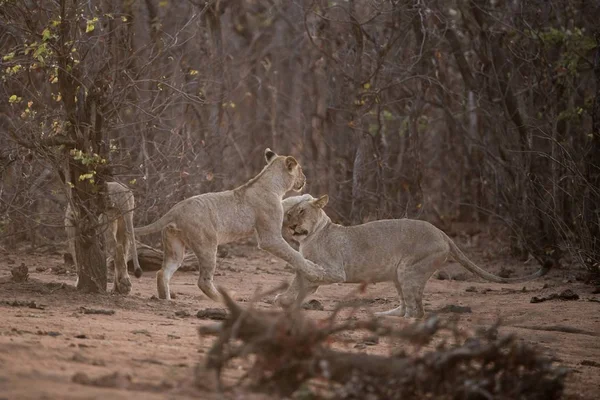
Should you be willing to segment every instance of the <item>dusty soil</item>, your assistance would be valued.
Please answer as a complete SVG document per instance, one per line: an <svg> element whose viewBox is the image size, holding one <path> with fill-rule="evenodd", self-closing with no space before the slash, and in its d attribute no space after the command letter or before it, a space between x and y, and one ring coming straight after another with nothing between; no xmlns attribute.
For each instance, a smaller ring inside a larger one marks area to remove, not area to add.
<svg viewBox="0 0 600 400"><path fill-rule="evenodd" d="M223 398L215 389L214 377L206 374L199 387L194 384L195 368L212 342L212 338L198 339L197 326L215 322L196 318L197 311L223 307L203 296L196 286L196 275L192 272L175 273L171 287L177 298L170 302L156 299L154 272L146 272L139 281L132 277L134 288L130 296L81 294L74 290L75 275L70 271L62 271L63 257L57 250L43 253L0 252L0 399L128 399L135 398L160 399ZM459 314L462 326L467 330L491 324L499 318L504 322L500 332L517 334L524 342L536 345L572 371L568 378L565 399L600 399L600 304L589 299L600 299L600 294L592 294L594 287L578 282L572 272L560 269L552 271L548 276L525 285L504 285L487 283L467 273L459 265L450 263L444 269L451 280L430 279L425 292L425 308L428 313L438 311L448 305L470 307L472 312ZM248 302L257 287L268 288L292 277L284 263L249 245L230 246L227 258L220 258L215 279L218 285L226 287L239 302ZM396 294L392 284L376 284L368 288L359 316L367 316L367 309L380 312L397 306ZM503 268L511 268L519 274L531 273L537 267L513 261L498 261L481 250L462 243L462 247L471 258L490 271L498 273ZM310 298L318 300L325 310L306 311L315 318L326 318L339 300L355 290L355 285L339 285L324 286ZM243 362L235 362L224 373L231 398L259 399L266 396L244 392L242 388L231 388L248 366ZM388 353L390 344L359 345L365 339L356 334L348 347L371 353ZM573 301L550 300L540 303L529 303L532 296L541 297L561 292L566 289L576 292L580 298ZM29 280L20 284L10 281L10 270L22 262L29 268ZM390 317L400 325L412 322L400 318ZM88 314L94 310L105 310L108 314ZM267 298L259 307L272 307Z"/></svg>

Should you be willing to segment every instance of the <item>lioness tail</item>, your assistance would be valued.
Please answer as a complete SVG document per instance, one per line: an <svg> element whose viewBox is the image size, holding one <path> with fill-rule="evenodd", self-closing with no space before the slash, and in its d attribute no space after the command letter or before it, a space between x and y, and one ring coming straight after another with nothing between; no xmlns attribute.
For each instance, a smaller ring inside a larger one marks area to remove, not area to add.
<svg viewBox="0 0 600 400"><path fill-rule="evenodd" d="M446 235L447 240L450 247L450 251L454 259L458 262L465 268L471 272L487 280L498 283L516 283L529 281L545 275L548 273L551 267L551 263L547 263L535 273L521 277L509 278L503 278L488 272L479 267L466 256L450 238Z"/></svg>
<svg viewBox="0 0 600 400"><path fill-rule="evenodd" d="M166 213L164 216L160 218L156 221L148 225L142 227L138 227L134 229L135 235L142 236L146 235L160 231L167 226L169 222L166 217L167 217Z"/></svg>

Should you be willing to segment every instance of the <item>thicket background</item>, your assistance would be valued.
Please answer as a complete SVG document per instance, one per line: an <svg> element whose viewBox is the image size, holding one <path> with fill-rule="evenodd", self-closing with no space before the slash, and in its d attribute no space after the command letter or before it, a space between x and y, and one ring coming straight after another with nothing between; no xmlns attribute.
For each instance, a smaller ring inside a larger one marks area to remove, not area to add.
<svg viewBox="0 0 600 400"><path fill-rule="evenodd" d="M236 187L261 170L265 146L297 157L305 168L310 194L330 194L328 211L335 220L347 224L388 217L424 218L448 231L456 220L503 228L515 255L533 255L540 263L559 262L565 256L594 271L600 261L600 8L597 1L571 0L401 0L395 1L177 0L1 0L0 5L0 169L0 238L8 247L27 240L34 246L63 238L64 208L73 186L80 202L94 214L103 206L95 203L90 181L118 180L132 187L137 199L136 225L156 219L178 201L195 194Z"/></svg>

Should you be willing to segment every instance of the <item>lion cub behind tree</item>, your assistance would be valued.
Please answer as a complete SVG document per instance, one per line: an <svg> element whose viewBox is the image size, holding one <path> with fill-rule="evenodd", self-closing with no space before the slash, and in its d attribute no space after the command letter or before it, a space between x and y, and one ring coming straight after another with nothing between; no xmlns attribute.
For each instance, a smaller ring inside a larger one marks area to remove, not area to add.
<svg viewBox="0 0 600 400"><path fill-rule="evenodd" d="M467 258L450 238L445 233L426 221L406 219L381 220L359 225L346 227L333 223L323 210L328 201L328 195L315 199L308 195L287 198L283 202L285 215L283 229L283 236L298 241L301 254L306 258L321 265L327 271L325 283L338 282L355 283L393 281L399 294L400 306L392 310L377 314L421 318L424 314L422 299L425 284L434 272L451 256L466 269L487 280L500 283L511 283L528 281L545 275L550 268L543 268L533 274L524 277L507 279L492 274L480 268ZM310 282L297 273L288 291L278 297L277 301L284 306L303 299L298 298L315 292L321 282Z"/></svg>
<svg viewBox="0 0 600 400"><path fill-rule="evenodd" d="M179 202L157 221L147 226L135 229L136 235L145 235L155 232L162 231L164 257L161 269L157 273L157 286L159 298L170 299L169 281L182 262L186 248L190 248L197 257L199 264L198 287L211 299L217 301L221 298L213 283L213 276L216 265L217 246L245 237L256 234L259 247L288 262L300 273L312 280L323 280L323 268L305 259L282 238L281 231L283 216L282 197L290 190L299 191L304 187L306 179L298 162L292 156L280 156L266 148L265 153L267 164L258 175L245 184L235 189L221 192L201 194Z"/></svg>
<svg viewBox="0 0 600 400"><path fill-rule="evenodd" d="M139 278L142 274L142 270L139 264L135 239L133 231L133 211L135 207L135 201L132 191L126 186L117 182L107 182L108 198L109 202L107 211L100 218L100 223L105 225L104 235L105 243L114 262L114 291L123 294L128 294L132 287L127 268L127 261L131 251L133 260L135 276ZM79 265L76 258L74 238L77 233L75 225L75 216L69 203L65 215L65 226L70 254L77 269Z"/></svg>

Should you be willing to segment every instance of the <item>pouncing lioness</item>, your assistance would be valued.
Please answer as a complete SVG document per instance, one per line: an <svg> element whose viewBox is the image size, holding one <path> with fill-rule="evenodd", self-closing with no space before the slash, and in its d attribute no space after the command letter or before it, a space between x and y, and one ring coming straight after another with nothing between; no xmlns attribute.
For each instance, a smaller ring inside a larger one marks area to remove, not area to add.
<svg viewBox="0 0 600 400"><path fill-rule="evenodd" d="M399 296L400 306L392 310L376 314L421 318L424 314L422 298L425 285L429 278L450 256L471 272L489 281L501 283L512 283L528 281L545 275L550 268L543 268L528 276L516 278L503 278L485 271L468 259L451 239L442 231L426 221L403 219L380 220L354 226L343 226L333 223L323 210L328 201L327 194L317 199L309 195L289 197L283 201L284 213L283 236L298 241L300 251L303 256L325 268L326 272L327 282L368 283L393 281ZM321 282L310 282L297 273L293 282L288 290L276 299L281 305L288 305L295 301L302 300L297 297L314 293Z"/></svg>
<svg viewBox="0 0 600 400"><path fill-rule="evenodd" d="M197 257L199 264L199 273L198 286L202 292L215 301L219 301L220 296L213 283L213 276L216 265L217 246L245 237L256 234L259 247L284 260L293 266L296 270L311 280L322 280L323 268L305 259L282 238L281 229L283 218L282 197L290 190L299 191L304 187L306 179L298 162L292 156L280 156L266 148L265 153L267 164L260 173L245 184L235 189L221 192L203 194L191 197L176 204L161 218L150 225L134 229L136 235L145 235L162 230L162 238L164 255L161 269L157 273L157 286L159 298L170 299L169 281L182 262L186 248L190 248Z"/></svg>

